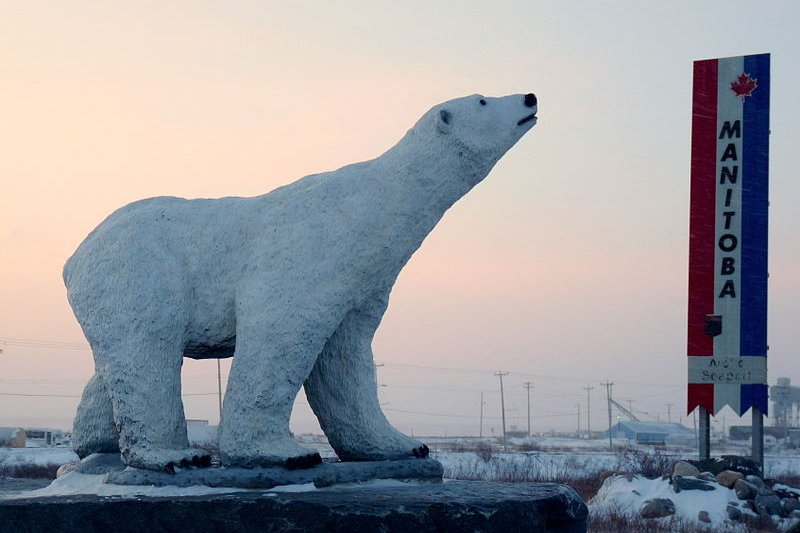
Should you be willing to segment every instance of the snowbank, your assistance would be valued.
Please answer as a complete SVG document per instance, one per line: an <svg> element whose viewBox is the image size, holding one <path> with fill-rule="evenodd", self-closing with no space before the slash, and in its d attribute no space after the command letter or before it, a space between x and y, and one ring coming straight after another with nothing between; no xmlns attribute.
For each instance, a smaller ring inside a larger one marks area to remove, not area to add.
<svg viewBox="0 0 800 533"><path fill-rule="evenodd" d="M0 467L4 467L24 465L35 465L39 466L56 465L60 465L79 462L78 456L73 452L71 448L63 447L53 447L49 448L0 448Z"/></svg>
<svg viewBox="0 0 800 533"><path fill-rule="evenodd" d="M638 515L646 500L669 498L675 505L675 516L686 521L697 522L700 511L706 511L711 521L709 525L718 528L726 524L733 524L728 519L726 510L729 503L734 504L744 513L753 513L744 509L733 491L717 485L711 491L685 490L675 494L668 479L648 479L637 476L613 476L606 479L596 496L589 502L591 514L613 513Z"/></svg>

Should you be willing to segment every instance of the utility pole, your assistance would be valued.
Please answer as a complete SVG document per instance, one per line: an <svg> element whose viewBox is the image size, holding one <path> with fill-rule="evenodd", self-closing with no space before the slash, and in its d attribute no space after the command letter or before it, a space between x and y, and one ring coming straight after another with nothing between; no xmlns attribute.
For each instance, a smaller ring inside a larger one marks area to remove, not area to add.
<svg viewBox="0 0 800 533"><path fill-rule="evenodd" d="M479 437L482 438L483 417L485 401L484 403L484 393L485 392L481 391L480 408L480 420L479 433Z"/></svg>
<svg viewBox="0 0 800 533"><path fill-rule="evenodd" d="M217 358L218 380L218 393L219 415L219 422L220 428L222 423L222 415L223 405L222 398L221 375L221 367L220 360L221 359Z"/></svg>
<svg viewBox="0 0 800 533"><path fill-rule="evenodd" d="M673 404L668 402L666 405L668 413L668 423L671 423L671 408Z"/></svg>
<svg viewBox="0 0 800 533"><path fill-rule="evenodd" d="M607 391L608 417L608 422L609 430L608 428L609 438L609 447L610 451L613 451L612 431L612 411L611 406L612 390L613 382L608 381L606 382L601 382L601 385L606 387Z"/></svg>
<svg viewBox="0 0 800 533"><path fill-rule="evenodd" d="M591 439L590 413L590 392L594 388L591 386L587 386L582 388L587 391L587 438Z"/></svg>
<svg viewBox="0 0 800 533"><path fill-rule="evenodd" d="M508 372L499 371L500 372L494 374L500 378L501 405L502 416L502 420L503 440L504 452L508 453L506 434L506 423L505 416L504 397L503 380L503 376L508 375Z"/></svg>
<svg viewBox="0 0 800 533"><path fill-rule="evenodd" d="M579 437L581 429L580 418L580 403L579 401L576 405L577 409L577 436Z"/></svg>
<svg viewBox="0 0 800 533"><path fill-rule="evenodd" d="M531 424L530 391L533 386L533 382L525 382L524 386L527 390L528 424L528 430L527 435L529 440L531 436Z"/></svg>

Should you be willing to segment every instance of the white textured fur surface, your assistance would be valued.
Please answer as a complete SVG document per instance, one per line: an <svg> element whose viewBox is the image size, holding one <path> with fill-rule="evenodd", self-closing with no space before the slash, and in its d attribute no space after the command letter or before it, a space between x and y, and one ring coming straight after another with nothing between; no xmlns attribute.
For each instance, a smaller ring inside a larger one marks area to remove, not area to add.
<svg viewBox="0 0 800 533"><path fill-rule="evenodd" d="M309 453L292 440L288 427L292 403L304 384L309 402L337 454L344 460L408 458L422 444L392 428L381 411L376 393L371 345L397 275L447 209L487 175L494 165L535 123L536 106L520 94L497 98L470 96L445 102L429 110L398 144L376 159L313 175L255 198L189 199L161 197L134 202L114 212L85 239L63 269L69 300L94 353L96 373L87 386L76 417L73 440L80 455L109 450L119 431L119 448L126 464L155 470L198 454L188 446L180 386L182 357L235 357L224 402L219 444L224 464L248 466L277 463Z"/></svg>

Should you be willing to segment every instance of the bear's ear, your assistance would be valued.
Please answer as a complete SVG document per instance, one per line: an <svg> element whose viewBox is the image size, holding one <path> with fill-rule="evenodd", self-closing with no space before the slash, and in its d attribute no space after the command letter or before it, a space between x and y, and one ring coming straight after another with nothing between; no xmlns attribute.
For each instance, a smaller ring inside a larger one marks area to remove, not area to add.
<svg viewBox="0 0 800 533"><path fill-rule="evenodd" d="M441 133L449 133L450 129L451 129L452 115L450 112L445 109L441 109L436 113L435 118L436 126L437 130Z"/></svg>

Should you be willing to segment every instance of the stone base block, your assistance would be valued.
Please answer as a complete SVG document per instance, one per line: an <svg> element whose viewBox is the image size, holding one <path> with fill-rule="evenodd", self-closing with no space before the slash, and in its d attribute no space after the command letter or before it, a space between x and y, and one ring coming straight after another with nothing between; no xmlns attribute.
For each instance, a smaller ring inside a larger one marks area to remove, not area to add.
<svg viewBox="0 0 800 533"><path fill-rule="evenodd" d="M113 531L117 533L168 532L322 532L362 533L385 532L497 532L524 531L574 533L586 531L587 507L574 490L561 485L524 483L515 484L461 481L451 481L440 483L378 483L346 486L298 493L270 493L265 491L201 497L120 499L84 496L18 500L0 500L0 523L5 531L84 533Z"/></svg>
<svg viewBox="0 0 800 533"><path fill-rule="evenodd" d="M110 470L107 474L105 482L120 485L145 485L185 487L195 485L203 485L213 487L228 487L254 489L267 489L283 485L293 485L313 483L318 488L345 483L363 482L376 479L401 479L442 480L443 466L433 458L361 462L337 462L323 463L309 469L289 470L282 467L261 467L257 468L217 467L179 470L173 474L130 468L122 470Z"/></svg>

